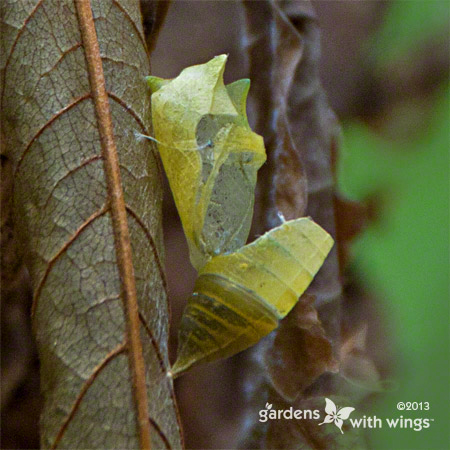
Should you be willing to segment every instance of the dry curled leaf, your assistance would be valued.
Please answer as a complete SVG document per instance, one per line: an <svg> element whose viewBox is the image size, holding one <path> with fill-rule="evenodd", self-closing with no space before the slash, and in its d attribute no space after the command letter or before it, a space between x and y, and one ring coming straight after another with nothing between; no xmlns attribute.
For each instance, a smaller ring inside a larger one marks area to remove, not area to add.
<svg viewBox="0 0 450 450"><path fill-rule="evenodd" d="M332 170L332 150L337 145L339 130L334 114L330 108L319 79L318 67L320 52L318 26L310 2L284 1L243 1L246 12L247 36L245 42L249 56L249 73L253 83L252 93L257 117L256 131L264 135L268 157L268 161L261 171L261 178L265 182L260 184L259 200L263 217L257 217L259 223L265 223L270 227L279 222L278 210L288 219L307 214L334 236L335 232L334 213L334 184ZM333 300L338 300L341 293L336 247L329 256L308 292L316 296L317 304L328 303Z"/></svg>
<svg viewBox="0 0 450 450"><path fill-rule="evenodd" d="M339 130L334 115L328 105L319 79L318 64L320 54L318 25L309 2L278 1L261 2L245 2L248 33L247 39L250 61L250 74L259 74L256 100L259 119L256 131L267 130L272 137L268 147L267 184L261 186L263 210L270 225L277 210L289 215L304 210L326 229L335 232L334 213L333 152L337 146ZM255 351L253 357L262 372L261 378L249 378L248 383L253 384L255 391L250 402L248 415L255 414L255 409L261 409L261 399L271 398L274 405L299 405L319 395L338 391L339 379L325 372L334 372L338 369L335 359L340 330L340 302L342 293L336 249L329 256L307 292L315 297L319 315L311 304L298 315L293 315ZM276 439L280 439L281 448L318 448L322 445L337 445L340 439L333 435L323 441L320 435L327 434L326 430L317 430L317 423L310 429L306 424L292 425L281 423L256 424L243 442L251 448L273 448ZM316 317L315 325L308 329L309 317ZM277 368L277 364L288 369L290 376ZM281 145L287 135L291 144ZM314 349L322 349L323 353L315 354ZM296 160L290 166L285 161ZM250 436L259 436L256 441ZM275 113L269 113L274 106Z"/></svg>
<svg viewBox="0 0 450 450"><path fill-rule="evenodd" d="M72 3L55 1L14 3L5 6L2 28L7 31L3 37L4 59L2 92L2 123L7 137L6 150L13 164L15 179L13 199L15 219L25 251L34 289L33 322L40 355L44 403L41 420L41 438L43 447L86 448L110 447L133 448L152 446L156 448L179 448L181 444L172 384L166 374L168 363L167 349L168 317L162 261L163 256L160 212L161 194L158 162L148 143L135 141L133 131L147 132L149 122L149 97L143 77L149 70L138 2L103 1L91 3L82 0Z"/></svg>
<svg viewBox="0 0 450 450"><path fill-rule="evenodd" d="M257 118L256 128L265 138L268 156L268 162L260 172L265 182L264 189L260 194L260 203L267 216L267 221L258 220L262 223L266 222L271 227L279 223L278 212L282 212L288 220L305 215L307 200L307 182L302 161L293 139L288 117L288 98L294 78L296 68L302 56L302 47L293 26L277 7L267 1L258 3L249 1L243 3L246 9L247 40L245 40L250 58L250 76L255 86L253 97L256 101L255 110ZM277 32L270 33L270 23ZM286 51L280 52L280 46Z"/></svg>
<svg viewBox="0 0 450 450"><path fill-rule="evenodd" d="M332 345L327 337L318 317L317 312L313 307L314 297L304 294L299 302L291 313L271 337L272 339L264 355L264 362L270 382L280 395L287 400L293 401L311 384L326 371L337 372L339 368L336 360L333 355Z"/></svg>

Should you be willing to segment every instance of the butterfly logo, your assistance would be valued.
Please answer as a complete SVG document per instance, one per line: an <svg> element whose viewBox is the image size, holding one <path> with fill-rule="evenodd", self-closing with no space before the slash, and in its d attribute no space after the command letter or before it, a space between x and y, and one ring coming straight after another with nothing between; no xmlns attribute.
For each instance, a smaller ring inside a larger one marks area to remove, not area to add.
<svg viewBox="0 0 450 450"><path fill-rule="evenodd" d="M326 404L325 408L326 416L323 422L318 425L322 425L328 423L334 423L340 430L342 434L344 433L342 429L343 421L349 418L350 414L356 409L351 407L338 408L332 400L325 398Z"/></svg>

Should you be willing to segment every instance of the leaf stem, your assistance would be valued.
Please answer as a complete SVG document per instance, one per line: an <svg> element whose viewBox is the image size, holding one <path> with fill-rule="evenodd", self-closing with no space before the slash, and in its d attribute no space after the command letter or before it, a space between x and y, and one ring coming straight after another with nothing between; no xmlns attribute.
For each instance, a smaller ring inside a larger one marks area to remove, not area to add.
<svg viewBox="0 0 450 450"><path fill-rule="evenodd" d="M75 0L82 39L86 57L92 95L97 118L109 197L118 267L121 283L121 294L124 304L127 326L127 340L131 373L133 378L133 391L138 419L138 429L141 449L150 449L150 433L145 368L140 331L140 325L132 253L127 218L126 208L120 175L120 167L114 138L113 127L98 41L90 1L86 0Z"/></svg>

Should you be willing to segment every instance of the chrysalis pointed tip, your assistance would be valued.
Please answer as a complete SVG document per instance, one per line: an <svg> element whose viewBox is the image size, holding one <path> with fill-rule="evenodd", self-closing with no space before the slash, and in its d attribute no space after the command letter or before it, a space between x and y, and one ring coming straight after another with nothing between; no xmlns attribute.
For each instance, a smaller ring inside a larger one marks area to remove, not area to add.
<svg viewBox="0 0 450 450"><path fill-rule="evenodd" d="M237 110L239 114L246 118L247 117L246 110L246 102L250 87L250 79L241 79L227 85L226 88L231 99Z"/></svg>
<svg viewBox="0 0 450 450"><path fill-rule="evenodd" d="M187 364L179 364L179 358L177 358L175 362L171 368L167 373L167 375L173 379L174 379L183 374L186 370L190 368L191 364L185 365Z"/></svg>
<svg viewBox="0 0 450 450"><path fill-rule="evenodd" d="M221 55L216 56L205 64L205 66L209 67L209 70L218 75L223 73L225 69L225 65L229 56L226 54L221 54Z"/></svg>
<svg viewBox="0 0 450 450"><path fill-rule="evenodd" d="M246 86L247 88L248 89L251 83L251 80L248 78L242 78L230 84L238 83L242 85L242 86Z"/></svg>
<svg viewBox="0 0 450 450"><path fill-rule="evenodd" d="M228 54L221 54L216 56L212 59L214 60L224 62L226 62L228 58Z"/></svg>
<svg viewBox="0 0 450 450"><path fill-rule="evenodd" d="M244 78L245 79L240 79L227 85L226 87L231 96L233 96L235 100L238 100L245 103L247 98L250 87L250 79Z"/></svg>

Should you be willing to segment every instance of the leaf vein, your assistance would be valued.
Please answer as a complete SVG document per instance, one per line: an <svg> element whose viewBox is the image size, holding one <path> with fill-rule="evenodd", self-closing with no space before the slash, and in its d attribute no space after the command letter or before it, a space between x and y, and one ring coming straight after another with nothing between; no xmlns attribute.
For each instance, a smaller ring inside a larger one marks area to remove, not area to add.
<svg viewBox="0 0 450 450"><path fill-rule="evenodd" d="M49 193L43 206L43 210L47 207L48 203L52 197L55 190L56 190L60 183L67 179L67 178L71 176L79 170L93 162L97 161L102 159L102 155L96 155L84 161L79 165L76 167L72 169L68 169L68 172L57 181Z"/></svg>
<svg viewBox="0 0 450 450"><path fill-rule="evenodd" d="M149 416L149 421L151 425L155 430L158 434L163 442L164 442L166 449L170 449L169 450L172 448L167 438L160 428L158 424L150 417Z"/></svg>
<svg viewBox="0 0 450 450"><path fill-rule="evenodd" d="M73 404L71 409L65 420L61 426L55 439L53 443L50 448L55 449L63 437L66 430L71 421L75 415L84 397L88 390L92 385L97 377L106 366L117 356L127 350L126 342L123 342L109 353L101 363L95 367L90 377L86 380Z"/></svg>
<svg viewBox="0 0 450 450"><path fill-rule="evenodd" d="M37 307L41 292L50 273L54 265L60 256L64 254L70 246L87 227L92 224L95 220L103 215L109 211L109 207L106 206L92 214L84 223L80 225L73 235L69 238L56 254L50 259L47 265L45 272L43 276L39 282L34 294L32 306L31 310L31 314L32 318L34 317Z"/></svg>
<svg viewBox="0 0 450 450"><path fill-rule="evenodd" d="M163 284L164 289L167 294L168 288L167 281L164 269L158 252L156 246L155 242L150 232L140 218L129 205L126 205L126 210L133 218L144 232L154 255Z"/></svg>
<svg viewBox="0 0 450 450"><path fill-rule="evenodd" d="M150 135L149 131L144 124L141 119L133 109L123 100L112 92L108 92L108 96L115 101L121 106L133 117L140 127L142 134L146 135L146 136ZM163 170L160 158L155 158L158 169L159 180L162 185L164 183L163 174L162 176ZM154 146L151 147L154 153L155 148Z"/></svg>
<svg viewBox="0 0 450 450"><path fill-rule="evenodd" d="M150 448L150 437L147 387L145 377L146 370L141 339L139 331L139 314L131 244L127 214L120 172L119 160L115 140L113 124L102 63L98 38L90 2L82 0L76 0L75 2L86 59L90 85L98 124L100 142L104 159L104 167L110 202L112 224L123 303L126 317L130 368L133 381L132 389L137 416L137 428L141 448Z"/></svg>
<svg viewBox="0 0 450 450"><path fill-rule="evenodd" d="M145 54L147 54L147 49L146 45L145 40L141 32L136 25L136 24L132 19L128 13L123 7L117 0L113 0L113 4L115 4L118 9L124 14L131 24L132 26L135 30L137 35L143 46Z"/></svg>
<svg viewBox="0 0 450 450"><path fill-rule="evenodd" d="M158 344L151 331L151 330L142 314L142 313L139 312L139 318L147 333L157 356L157 357L162 373L166 373L167 369L161 354Z"/></svg>
<svg viewBox="0 0 450 450"><path fill-rule="evenodd" d="M63 108L51 117L35 134L31 139L20 156L15 169L14 178L16 178L22 163L34 142L40 137L45 130L49 127L59 118L65 113L87 98L91 98L91 93L86 94L77 98Z"/></svg>
<svg viewBox="0 0 450 450"><path fill-rule="evenodd" d="M6 79L6 75L8 67L16 46L26 27L28 23L32 18L43 2L43 0L39 0L31 11L27 18L24 21L21 28L19 30L10 51L3 70L4 74L4 80ZM6 84L7 83L3 83L1 98L1 102L3 105L3 100Z"/></svg>
<svg viewBox="0 0 450 450"><path fill-rule="evenodd" d="M59 59L56 61L52 68L40 74L40 78L47 76L57 67L59 63L61 63L65 56L74 51L82 46L80 42L78 42L71 47L64 51L61 51L61 55Z"/></svg>

